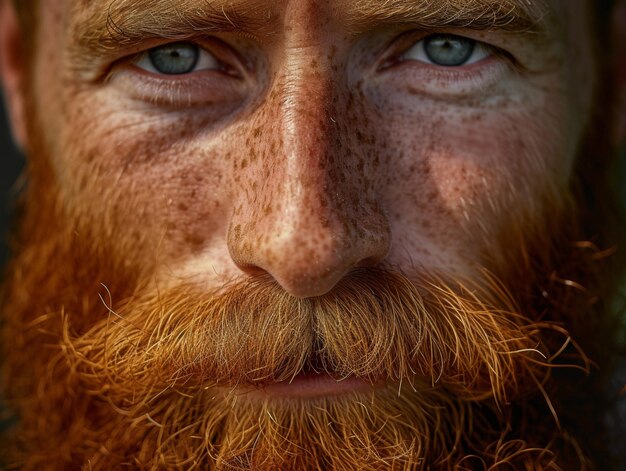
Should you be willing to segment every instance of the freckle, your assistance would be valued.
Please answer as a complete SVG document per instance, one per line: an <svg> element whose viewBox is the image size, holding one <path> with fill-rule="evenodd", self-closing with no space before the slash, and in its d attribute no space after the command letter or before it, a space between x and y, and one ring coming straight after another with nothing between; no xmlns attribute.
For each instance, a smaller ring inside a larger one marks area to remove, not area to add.
<svg viewBox="0 0 626 471"><path fill-rule="evenodd" d="M243 159L243 161L241 163L241 169L245 169L247 167L248 163L249 162L245 159Z"/></svg>
<svg viewBox="0 0 626 471"><path fill-rule="evenodd" d="M408 88L407 86L407 92L412 95L420 95L421 93L419 90L413 87L409 86Z"/></svg>
<svg viewBox="0 0 626 471"><path fill-rule="evenodd" d="M335 58L337 53L337 46L333 44L331 47L329 55L329 59L331 59L331 60Z"/></svg>
<svg viewBox="0 0 626 471"><path fill-rule="evenodd" d="M187 204L181 202L181 203L178 204L178 209L183 212L186 212L188 209L188 205L185 205Z"/></svg>
<svg viewBox="0 0 626 471"><path fill-rule="evenodd" d="M248 255L252 253L252 247L249 242L247 242L242 245L242 252L244 255Z"/></svg>
<svg viewBox="0 0 626 471"><path fill-rule="evenodd" d="M253 136L256 138L260 137L262 133L262 131L260 127L258 127L253 130Z"/></svg>
<svg viewBox="0 0 626 471"><path fill-rule="evenodd" d="M202 247L204 243L204 239L201 235L197 234L194 234L190 235L186 235L185 238L186 243L191 246L193 250L197 250Z"/></svg>

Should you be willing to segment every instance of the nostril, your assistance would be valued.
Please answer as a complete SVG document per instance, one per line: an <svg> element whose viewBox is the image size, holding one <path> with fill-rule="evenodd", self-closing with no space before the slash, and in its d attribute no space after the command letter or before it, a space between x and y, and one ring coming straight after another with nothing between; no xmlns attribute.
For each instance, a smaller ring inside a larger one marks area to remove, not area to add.
<svg viewBox="0 0 626 471"><path fill-rule="evenodd" d="M311 224L309 218L306 232L302 230L303 225L298 226L298 230L286 230L281 227L280 237L267 237L252 250L243 250L250 246L245 239L250 233L240 238L229 238L231 258L244 275L251 277L269 276L287 292L295 297L304 298L319 296L331 290L340 280L354 269L376 268L385 261L390 247L388 231L380 231L382 236L373 240L353 237L354 232L341 231L341 227L328 227L321 224ZM281 224L287 224L291 219L282 219ZM280 231L271 231L264 227L265 232L277 233Z"/></svg>
<svg viewBox="0 0 626 471"><path fill-rule="evenodd" d="M384 257L374 256L370 257L368 257L363 259L356 264L355 263L355 268L369 268L378 266L382 261Z"/></svg>
<svg viewBox="0 0 626 471"><path fill-rule="evenodd" d="M239 263L235 262L238 268L244 273L249 276L254 277L261 276L269 273L264 269L254 264L243 263Z"/></svg>

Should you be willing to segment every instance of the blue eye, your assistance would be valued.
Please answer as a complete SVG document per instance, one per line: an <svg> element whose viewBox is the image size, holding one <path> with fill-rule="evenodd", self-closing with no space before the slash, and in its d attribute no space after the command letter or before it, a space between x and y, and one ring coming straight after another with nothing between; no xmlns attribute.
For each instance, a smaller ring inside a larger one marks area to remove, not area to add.
<svg viewBox="0 0 626 471"><path fill-rule="evenodd" d="M424 49L427 56L433 63L443 66L459 66L464 64L471 58L476 46L476 42L468 39L454 36L442 35L435 35L426 39L424 43Z"/></svg>
<svg viewBox="0 0 626 471"><path fill-rule="evenodd" d="M195 44L173 44L160 47L151 50L148 55L152 64L157 71L164 74L173 75L184 74L189 73L194 70L199 58L199 49Z"/></svg>
<svg viewBox="0 0 626 471"><path fill-rule="evenodd" d="M444 67L459 67L472 64L480 61L490 56L491 53L488 47L484 44L471 39L459 36L446 34L434 34L418 42L413 46L403 55L403 59L408 60L414 60Z"/></svg>
<svg viewBox="0 0 626 471"><path fill-rule="evenodd" d="M204 70L220 70L220 63L214 55L192 43L182 42L176 43L168 44L151 49L140 58L135 64L139 67L150 72L163 75L178 75L187 74Z"/></svg>

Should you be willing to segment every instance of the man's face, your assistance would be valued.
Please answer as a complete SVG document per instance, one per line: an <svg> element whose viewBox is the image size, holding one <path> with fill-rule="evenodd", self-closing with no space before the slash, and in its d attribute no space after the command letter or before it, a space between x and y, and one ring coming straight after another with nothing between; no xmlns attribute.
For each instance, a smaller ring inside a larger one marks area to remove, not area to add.
<svg viewBox="0 0 626 471"><path fill-rule="evenodd" d="M35 258L67 262L36 304L50 316L58 311L72 328L62 340L75 355L72 371L84 389L112 401L108 414L127 406L137 428L150 421L164 428L175 412L180 420L169 434L201 421L205 455L235 466L309 462L321 468L340 447L313 439L324 420L338 431L325 437L347 445L350 420L367 429L377 456L361 455L361 467L390 462L399 450L406 455L402 465L460 462L457 446L480 442L454 436L473 427L469 410L477 401L488 400L493 414L528 388L515 380L534 377L530 390L539 389L532 356L518 354L537 348L538 313L520 311L528 306L519 293L549 297L529 277L536 255L529 248L552 237L543 233L567 211L575 162L590 121L597 78L593 46L591 1L367 1L355 0L227 1L57 0L43 2L29 82L28 148L32 161L34 213L50 224L30 244ZM163 440L152 431L133 442L135 458L146 464ZM304 458L279 457L277 443L294 443L299 435ZM155 385L167 384L195 400L185 408L169 392L160 400ZM197 399L205 391L228 398L204 412ZM395 420L396 441L375 435ZM489 412L481 425L504 427L508 419L494 419ZM154 400L161 405L141 415L137 410ZM100 388L108 371L120 376ZM127 427L120 414L108 422ZM151 349L150 368L139 366ZM246 440L223 432L230 427ZM356 455L343 449L353 466Z"/></svg>
<svg viewBox="0 0 626 471"><path fill-rule="evenodd" d="M64 208L110 232L112 257L123 257L162 286L190 280L211 289L252 274L267 273L289 294L302 298L325 295L354 267L389 265L409 273L439 271L468 275L498 256L506 229L539 215L545 202L567 186L579 140L587 123L594 81L587 2L468 2L389 2L385 3L296 1L286 2L130 2L105 0L87 3L66 1L47 2L42 11L41 35L33 75L41 131Z"/></svg>

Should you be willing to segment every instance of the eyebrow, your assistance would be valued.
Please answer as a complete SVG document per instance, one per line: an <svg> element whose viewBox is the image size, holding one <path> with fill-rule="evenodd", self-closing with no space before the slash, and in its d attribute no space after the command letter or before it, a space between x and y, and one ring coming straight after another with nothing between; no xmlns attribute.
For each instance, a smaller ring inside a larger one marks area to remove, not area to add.
<svg viewBox="0 0 626 471"><path fill-rule="evenodd" d="M498 30L544 37L548 35L550 23L555 19L554 11L548 0L356 0L346 12L357 33L382 24L409 24L416 28L427 30L437 30L447 28L461 28L481 31Z"/></svg>
<svg viewBox="0 0 626 471"><path fill-rule="evenodd" d="M222 32L236 32L253 35L268 33L275 27L277 19L266 1L260 0L101 0L97 1L81 0L84 6L79 7L74 23L74 36L81 45L97 53L122 46L129 47L150 39L162 39L179 40Z"/></svg>

